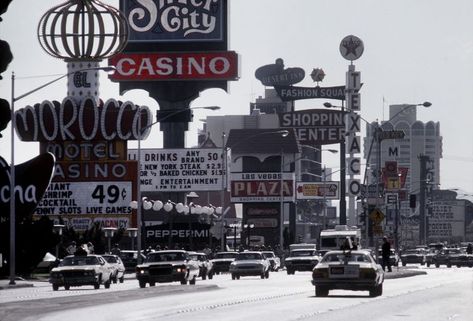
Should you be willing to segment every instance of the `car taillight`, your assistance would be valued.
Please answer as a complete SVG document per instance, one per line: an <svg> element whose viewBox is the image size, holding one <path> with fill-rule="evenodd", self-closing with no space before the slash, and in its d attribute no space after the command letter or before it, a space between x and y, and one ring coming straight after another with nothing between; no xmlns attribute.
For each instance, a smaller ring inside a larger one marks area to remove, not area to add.
<svg viewBox="0 0 473 321"><path fill-rule="evenodd" d="M361 278L370 279L374 279L376 278L376 274L375 270L371 269L360 269L360 276Z"/></svg>
<svg viewBox="0 0 473 321"><path fill-rule="evenodd" d="M314 269L312 274L312 278L314 279L319 278L327 278L328 276L328 269L324 268L322 269Z"/></svg>

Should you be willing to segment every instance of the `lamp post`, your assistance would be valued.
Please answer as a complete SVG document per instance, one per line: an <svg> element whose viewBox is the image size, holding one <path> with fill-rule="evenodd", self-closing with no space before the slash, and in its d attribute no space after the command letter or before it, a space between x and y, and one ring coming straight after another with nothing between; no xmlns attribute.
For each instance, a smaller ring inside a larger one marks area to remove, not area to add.
<svg viewBox="0 0 473 321"><path fill-rule="evenodd" d="M189 110L200 109L217 110L221 108L220 106L216 106L194 107L179 109L159 119L159 120L149 124L142 128L141 119L141 108L139 105L138 110L138 126L139 134L138 132L137 153L137 167L136 182L137 186L136 191L137 195L136 196L137 201L136 202L137 217L136 219L138 228L137 232L137 250L140 254L142 247L142 230L143 222L142 224L141 183L140 177L141 167L141 137L146 130L150 128L154 125L165 120L181 113L185 112ZM138 255L138 263L141 263L141 257L142 256ZM172 237L170 234L170 243Z"/></svg>
<svg viewBox="0 0 473 321"><path fill-rule="evenodd" d="M134 250L135 246L134 245L134 241L137 236L137 228L127 228L128 235L131 239L131 250Z"/></svg>
<svg viewBox="0 0 473 321"><path fill-rule="evenodd" d="M62 240L63 230L65 226L61 224L55 224L53 227L54 232L59 236L59 241L56 245L56 259L60 258L59 257L59 244L63 243L62 242Z"/></svg>
<svg viewBox="0 0 473 321"><path fill-rule="evenodd" d="M11 80L11 115L11 153L10 176L10 211L9 215L10 225L10 268L9 285L15 285L16 263L16 216L15 218L16 207L15 184L16 184L15 173L15 154L14 133L16 128L15 111L15 102L36 92L56 82L73 74L85 71L95 70L112 71L117 69L114 67L95 67L91 68L87 68L64 74L19 96L15 97L15 73L12 71Z"/></svg>
<svg viewBox="0 0 473 321"><path fill-rule="evenodd" d="M190 250L193 250L193 236L192 221L192 217L193 216L189 215L189 246ZM188 205L188 201L189 199L192 204L194 200L199 198L199 196L198 194L194 192L191 192L186 195L186 196L184 205ZM191 214L192 212L192 207L191 209ZM199 214L201 213L197 213L195 214Z"/></svg>
<svg viewBox="0 0 473 321"><path fill-rule="evenodd" d="M347 220L346 215L346 171L345 167L346 147L346 142L345 137L340 143L340 169L341 167L340 176L340 202L339 206L340 208L340 212L339 225L345 225ZM345 112L344 102L342 99L342 106L340 106L342 114ZM334 107L329 103L324 103L324 106L329 108Z"/></svg>
<svg viewBox="0 0 473 321"><path fill-rule="evenodd" d="M117 230L116 228L112 227L105 227L107 228L103 228L105 235L105 236L108 240L108 253L110 253L111 249L111 239L112 239L114 235Z"/></svg>
<svg viewBox="0 0 473 321"><path fill-rule="evenodd" d="M250 231L251 229L255 227L255 225L253 224L244 224L244 227L247 231L247 246L249 250L251 246Z"/></svg>

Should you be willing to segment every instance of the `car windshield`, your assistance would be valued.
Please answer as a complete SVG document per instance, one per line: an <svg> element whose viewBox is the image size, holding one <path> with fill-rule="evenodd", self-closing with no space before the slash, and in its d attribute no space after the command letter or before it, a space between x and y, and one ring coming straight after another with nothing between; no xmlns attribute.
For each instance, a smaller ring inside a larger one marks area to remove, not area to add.
<svg viewBox="0 0 473 321"><path fill-rule="evenodd" d="M100 264L98 258L94 256L90 257L84 256L79 256L75 257L68 257L64 258L60 265L61 266L77 266L92 265L96 265Z"/></svg>
<svg viewBox="0 0 473 321"><path fill-rule="evenodd" d="M449 249L444 251L446 252L444 253L449 254L458 254L462 252L458 249Z"/></svg>
<svg viewBox="0 0 473 321"><path fill-rule="evenodd" d="M239 253L236 258L236 260L260 260L262 259L262 255L259 253L248 253L242 252L244 253Z"/></svg>
<svg viewBox="0 0 473 321"><path fill-rule="evenodd" d="M263 253L267 258L271 258L275 257L275 254L272 252L263 252Z"/></svg>
<svg viewBox="0 0 473 321"><path fill-rule="evenodd" d="M172 252L162 253L157 252L153 253L150 253L145 261L150 262L157 262L176 261L182 261L186 260L186 256L185 253L181 252Z"/></svg>
<svg viewBox="0 0 473 321"><path fill-rule="evenodd" d="M104 259L109 263L118 263L117 258L113 256L103 256Z"/></svg>
<svg viewBox="0 0 473 321"><path fill-rule="evenodd" d="M314 254L315 254L313 250L298 250L296 251L292 251L290 254L291 257L303 257L314 256Z"/></svg>
<svg viewBox="0 0 473 321"><path fill-rule="evenodd" d="M332 262L342 263L346 261L349 262L367 262L367 263L371 262L370 258L366 255L361 253L359 254L352 254L334 253L332 254L326 254L323 259L322 262L328 263Z"/></svg>
<svg viewBox="0 0 473 321"><path fill-rule="evenodd" d="M405 254L421 254L421 250L412 249L410 250L406 250Z"/></svg>
<svg viewBox="0 0 473 321"><path fill-rule="evenodd" d="M217 253L214 258L217 259L222 259L231 258L231 259L235 258L237 254L235 253Z"/></svg>

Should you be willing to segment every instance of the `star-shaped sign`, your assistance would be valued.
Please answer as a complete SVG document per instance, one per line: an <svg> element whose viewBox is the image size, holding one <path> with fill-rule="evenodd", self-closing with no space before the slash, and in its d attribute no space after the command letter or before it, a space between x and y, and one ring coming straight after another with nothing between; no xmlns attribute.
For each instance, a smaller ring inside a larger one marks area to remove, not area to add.
<svg viewBox="0 0 473 321"><path fill-rule="evenodd" d="M348 60L352 61L358 59L362 54L364 50L364 46L362 40L355 36L351 35L346 37L341 41L340 46L340 52L343 57Z"/></svg>

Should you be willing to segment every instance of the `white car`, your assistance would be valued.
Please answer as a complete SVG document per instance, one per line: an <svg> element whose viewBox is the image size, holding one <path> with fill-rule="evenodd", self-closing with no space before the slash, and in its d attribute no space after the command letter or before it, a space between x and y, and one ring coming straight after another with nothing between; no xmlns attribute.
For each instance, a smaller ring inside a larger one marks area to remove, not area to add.
<svg viewBox="0 0 473 321"><path fill-rule="evenodd" d="M240 279L240 276L259 276L263 279L269 277L270 264L262 252L252 251L246 251L238 253L238 254L233 262L230 264L229 271L231 274L233 280Z"/></svg>
<svg viewBox="0 0 473 321"><path fill-rule="evenodd" d="M270 267L271 271L277 271L280 269L281 261L280 263L280 259L278 256L277 257L273 251L262 251L262 253L263 253L270 263Z"/></svg>
<svg viewBox="0 0 473 321"><path fill-rule="evenodd" d="M290 255L284 260L284 264L286 268L288 275L295 274L295 271L312 271L315 266L320 262L321 258L318 253L315 249L294 249L296 250L291 250Z"/></svg>
<svg viewBox="0 0 473 321"><path fill-rule="evenodd" d="M124 281L125 267L122 261L119 256L111 254L105 254L101 256L107 261L107 262L110 266L110 267L112 274L112 279L113 283L117 283L118 282L123 283Z"/></svg>
<svg viewBox="0 0 473 321"><path fill-rule="evenodd" d="M61 262L58 267L52 269L50 273L50 282L54 291L58 290L60 286L64 286L65 290L68 290L72 286L93 285L95 289L99 289L100 285L103 284L105 288L109 289L112 279L112 273L109 265L101 255L71 255L64 258Z"/></svg>

